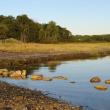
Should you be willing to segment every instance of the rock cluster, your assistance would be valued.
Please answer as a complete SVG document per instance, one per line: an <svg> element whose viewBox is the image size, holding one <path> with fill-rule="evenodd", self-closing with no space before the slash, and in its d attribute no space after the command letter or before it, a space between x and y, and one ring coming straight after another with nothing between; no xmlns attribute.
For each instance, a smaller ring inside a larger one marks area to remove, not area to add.
<svg viewBox="0 0 110 110"><path fill-rule="evenodd" d="M0 77L7 77L15 79L26 79L27 75L27 74L26 70L20 70L14 71L10 71L6 69L0 69ZM53 79L56 80L54 79L59 80L67 80L68 78L63 76L49 77L45 77L41 74L34 74L30 76L30 79L36 81L37 80L48 81L52 81Z"/></svg>
<svg viewBox="0 0 110 110"><path fill-rule="evenodd" d="M97 76L96 76L90 79L91 84L92 83L100 83L101 82L101 78ZM94 88L98 89L96 90L100 90L104 91L108 89L108 87L104 85L96 85ZM110 79L108 80L107 81L106 79L105 84L110 84Z"/></svg>
<svg viewBox="0 0 110 110"><path fill-rule="evenodd" d="M21 70L13 71L9 71L6 69L0 69L0 77L8 77L16 79L26 79L26 74L27 76L26 70Z"/></svg>

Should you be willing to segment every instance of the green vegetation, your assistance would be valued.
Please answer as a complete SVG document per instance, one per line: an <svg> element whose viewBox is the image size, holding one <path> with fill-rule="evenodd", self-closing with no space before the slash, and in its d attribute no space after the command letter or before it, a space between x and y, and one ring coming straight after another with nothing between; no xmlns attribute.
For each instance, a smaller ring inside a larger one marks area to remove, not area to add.
<svg viewBox="0 0 110 110"><path fill-rule="evenodd" d="M72 35L70 31L69 31L65 28L63 28L58 25L53 21L51 21L47 24L41 24L37 22L35 22L26 15L25 15L18 16L15 18L11 16L5 16L1 15L0 18L0 39L9 38L14 38L23 42L33 42L48 43L52 43L68 41L72 38Z"/></svg>
<svg viewBox="0 0 110 110"><path fill-rule="evenodd" d="M76 42L110 42L110 34L105 34L107 35L78 35L74 36L73 41Z"/></svg>
<svg viewBox="0 0 110 110"><path fill-rule="evenodd" d="M31 19L26 15L17 16L16 18L11 16L5 16L1 15L0 18L0 39L3 40L9 38L14 38L23 42L27 42L42 43L51 43L68 42L110 42L110 35L90 35L72 35L72 33L68 30L67 29L62 27L58 25L53 21L51 21L48 23L43 24L36 22Z"/></svg>

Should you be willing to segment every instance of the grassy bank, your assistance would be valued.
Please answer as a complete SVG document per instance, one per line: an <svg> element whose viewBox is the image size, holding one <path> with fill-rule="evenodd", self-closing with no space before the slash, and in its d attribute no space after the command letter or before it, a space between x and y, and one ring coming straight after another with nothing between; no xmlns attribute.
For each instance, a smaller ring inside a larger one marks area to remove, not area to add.
<svg viewBox="0 0 110 110"><path fill-rule="evenodd" d="M23 67L23 66L27 67L28 66L29 68L31 64L32 66L40 63L49 61L54 60L62 60L79 59L94 58L101 57L105 56L110 55L110 43L71 43L49 44L44 44L28 43L24 43L16 41L17 40L12 40L7 40L6 43L4 43L0 42L0 67L6 67L10 66L12 67L19 66Z"/></svg>

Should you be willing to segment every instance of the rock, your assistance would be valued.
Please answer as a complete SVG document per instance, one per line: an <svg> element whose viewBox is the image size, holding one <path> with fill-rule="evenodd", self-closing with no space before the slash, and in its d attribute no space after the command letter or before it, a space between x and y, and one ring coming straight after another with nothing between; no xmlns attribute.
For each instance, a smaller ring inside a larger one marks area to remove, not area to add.
<svg viewBox="0 0 110 110"><path fill-rule="evenodd" d="M11 74L14 74L16 72L14 71L9 71L9 76L10 78Z"/></svg>
<svg viewBox="0 0 110 110"><path fill-rule="evenodd" d="M96 77L91 78L90 81L92 83L97 83L101 82L101 79L100 78L96 76Z"/></svg>
<svg viewBox="0 0 110 110"><path fill-rule="evenodd" d="M27 76L26 70L23 70L22 73L22 79L26 79L26 74Z"/></svg>
<svg viewBox="0 0 110 110"><path fill-rule="evenodd" d="M6 71L2 73L2 77L9 77L9 73L10 72Z"/></svg>
<svg viewBox="0 0 110 110"><path fill-rule="evenodd" d="M0 69L0 76L3 77L7 76L8 70L6 69Z"/></svg>
<svg viewBox="0 0 110 110"><path fill-rule="evenodd" d="M75 81L71 81L70 83L77 83Z"/></svg>
<svg viewBox="0 0 110 110"><path fill-rule="evenodd" d="M3 77L3 72L0 72L0 77Z"/></svg>
<svg viewBox="0 0 110 110"><path fill-rule="evenodd" d="M105 90L109 89L105 86L97 85L99 86L95 86L96 89L105 91Z"/></svg>
<svg viewBox="0 0 110 110"><path fill-rule="evenodd" d="M44 76L43 81L52 81L52 78L48 77L45 77Z"/></svg>
<svg viewBox="0 0 110 110"><path fill-rule="evenodd" d="M5 69L0 69L0 72L7 72L9 70Z"/></svg>
<svg viewBox="0 0 110 110"><path fill-rule="evenodd" d="M56 76L58 77L53 77L53 79L62 80L68 80L68 78L63 76Z"/></svg>
<svg viewBox="0 0 110 110"><path fill-rule="evenodd" d="M31 75L30 79L31 77L31 80L43 80L43 75Z"/></svg>
<svg viewBox="0 0 110 110"><path fill-rule="evenodd" d="M13 78L19 78L17 79L21 78L22 74L23 73L19 70L17 71L11 73L13 74L10 74L10 77Z"/></svg>
<svg viewBox="0 0 110 110"><path fill-rule="evenodd" d="M106 79L105 84L110 84L110 79L108 80L107 81Z"/></svg>

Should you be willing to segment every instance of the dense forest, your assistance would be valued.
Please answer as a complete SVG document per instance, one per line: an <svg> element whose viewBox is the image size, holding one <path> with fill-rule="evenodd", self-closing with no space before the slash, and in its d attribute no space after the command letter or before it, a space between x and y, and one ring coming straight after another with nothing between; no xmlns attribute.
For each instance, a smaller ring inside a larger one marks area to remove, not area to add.
<svg viewBox="0 0 110 110"><path fill-rule="evenodd" d="M53 21L51 21L47 24L43 24L36 22L35 22L26 15L17 16L16 18L11 16L5 16L1 15L0 18L0 37L1 39L8 38L14 38L18 40L20 40L24 42L38 42L49 43L60 42L69 41L72 37L72 33L65 28L60 27L62 26L56 25L57 24Z"/></svg>
<svg viewBox="0 0 110 110"><path fill-rule="evenodd" d="M72 33L68 30L67 29L62 27L58 25L53 21L51 21L48 23L42 24L38 22L36 22L31 19L26 15L17 16L17 17L10 16L6 16L0 15L0 38L1 40L10 38L14 38L23 42L31 42L46 43L50 43L67 42L95 42L110 41L110 35L91 35L93 36L85 35L72 35Z"/></svg>

